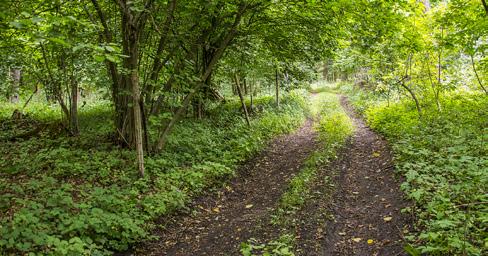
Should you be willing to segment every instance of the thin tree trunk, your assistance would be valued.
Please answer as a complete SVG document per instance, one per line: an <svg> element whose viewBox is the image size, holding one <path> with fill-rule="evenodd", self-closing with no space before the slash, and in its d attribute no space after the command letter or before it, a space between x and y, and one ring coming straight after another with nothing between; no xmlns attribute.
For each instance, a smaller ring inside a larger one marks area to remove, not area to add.
<svg viewBox="0 0 488 256"><path fill-rule="evenodd" d="M250 125L249 115L247 109L242 93L240 86L239 78L237 74L236 73L234 77L236 86L241 103L245 116L246 122L249 127Z"/></svg>
<svg viewBox="0 0 488 256"><path fill-rule="evenodd" d="M275 90L276 104L278 108L280 106L279 93L279 77L278 68L276 68L275 71Z"/></svg>
<svg viewBox="0 0 488 256"><path fill-rule="evenodd" d="M422 110L418 99L412 89L403 82L400 82L401 86L406 89L411 96L414 101L416 105L416 106L419 116L422 116Z"/></svg>
<svg viewBox="0 0 488 256"><path fill-rule="evenodd" d="M172 0L172 1L168 3L168 8L167 13L166 20L163 26L163 30L160 37L158 44L152 69L147 85L144 86L146 93L146 103L152 102L152 94L154 86L158 79L159 75L164 63L162 60L161 56L165 48L169 30L173 21L174 17L174 12L176 8L176 0Z"/></svg>
<svg viewBox="0 0 488 256"><path fill-rule="evenodd" d="M12 93L10 96L10 102L13 103L18 103L19 101L19 91L21 75L21 69L19 68L13 68L11 72L12 84Z"/></svg>
<svg viewBox="0 0 488 256"><path fill-rule="evenodd" d="M250 111L252 112L254 107L253 104L253 96L254 92L253 89L253 85L252 80L249 84L250 96Z"/></svg>
<svg viewBox="0 0 488 256"><path fill-rule="evenodd" d="M420 118L422 115L422 110L419 101L414 92L409 86L405 84L405 80L409 79L409 72L408 74L409 68L411 73L412 65L413 53L410 53L407 60L407 64L406 66L404 79L401 80L400 83L401 86L406 89L411 96L415 103Z"/></svg>
<svg viewBox="0 0 488 256"><path fill-rule="evenodd" d="M126 82L127 89L131 91L131 95L127 98L132 105L126 110L128 111L125 116L129 121L129 128L127 131L130 140L128 140L130 147L135 147L139 174L142 178L145 172L144 161L143 123L141 111L141 91L139 83L138 69L139 59L139 41L140 33L143 29L145 20L145 13L141 12L138 16L131 8L132 7L129 2L119 1L122 17L123 53L128 56L123 62L124 68L130 73L123 75ZM130 118L129 112L132 112L132 118Z"/></svg>
<svg viewBox="0 0 488 256"><path fill-rule="evenodd" d="M70 113L70 129L71 135L76 136L80 135L79 134L79 130L78 113L78 97L79 99L78 90L78 86L77 81L76 81L74 76L72 75L70 83L71 83L71 92Z"/></svg>
<svg viewBox="0 0 488 256"><path fill-rule="evenodd" d="M485 10L485 11L488 16L488 6L486 2L486 0L481 0Z"/></svg>
<svg viewBox="0 0 488 256"><path fill-rule="evenodd" d="M156 148L157 151L161 151L164 147L166 142L167 137L178 120L180 119L190 103L194 95L203 87L205 82L211 74L215 66L222 56L225 50L237 33L237 27L241 21L242 15L246 12L247 6L243 5L245 6L241 6L235 18L234 22L226 36L213 56L200 80L193 90L193 91L188 94L183 101L181 106L179 107L174 116L166 126L161 134L160 134Z"/></svg>
<svg viewBox="0 0 488 256"><path fill-rule="evenodd" d="M248 91L247 80L244 76L243 83L244 91L244 95L248 95Z"/></svg>
<svg viewBox="0 0 488 256"><path fill-rule="evenodd" d="M478 74L475 64L473 55L470 55L471 59L472 66L476 77L478 82L480 86L483 90L486 93L484 94L488 94L488 92L486 88L484 86Z"/></svg>

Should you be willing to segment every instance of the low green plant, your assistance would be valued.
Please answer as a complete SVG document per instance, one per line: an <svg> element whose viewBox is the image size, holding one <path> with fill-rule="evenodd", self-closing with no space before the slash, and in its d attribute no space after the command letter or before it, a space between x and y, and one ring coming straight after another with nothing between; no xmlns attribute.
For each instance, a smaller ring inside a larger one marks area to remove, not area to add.
<svg viewBox="0 0 488 256"><path fill-rule="evenodd" d="M386 102L379 104L374 100L368 103L365 112L369 125L386 136L392 145L395 155L396 170L406 179L401 186L407 197L413 201L415 205L403 210L414 214L416 218L414 233L406 237L410 244L405 248L411 255L486 255L488 251L488 235L486 223L488 222L488 184L488 127L488 99L486 95L461 92L454 92L444 96L441 101L442 111L438 111L436 105L428 101L423 104L423 114L420 118L412 101L404 100L387 104ZM356 105L364 104L357 100Z"/></svg>
<svg viewBox="0 0 488 256"><path fill-rule="evenodd" d="M81 133L79 137L68 137L56 134L47 128L33 137L10 141L8 133L15 124L6 113L0 117L0 138L8 138L0 144L0 255L34 254L43 255L110 255L114 251L125 251L134 243L150 238L149 231L154 227L153 220L182 208L193 198L209 188L218 186L233 176L237 165L262 149L271 138L279 134L290 132L302 124L306 110L305 99L298 93L284 95L279 110L274 106L272 97L258 98L256 104L263 110L252 117L251 128L243 120L238 104L231 102L210 110L210 117L200 120L182 120L169 139L165 150L162 154L146 156L146 176L142 179L137 177L134 152L113 145L110 134L112 129L110 104L86 105L80 111ZM33 123L22 123L27 130L33 128L28 126L59 122L58 116L34 111L36 105L32 105L33 111L28 112ZM0 113L10 112L10 106L6 105L8 110L1 108Z"/></svg>
<svg viewBox="0 0 488 256"><path fill-rule="evenodd" d="M268 256L294 256L293 248L295 241L294 237L291 235L282 235L276 240L271 241L265 244L259 244L255 239L251 239L247 242L241 243L240 247L240 251L243 256L253 256L257 255Z"/></svg>

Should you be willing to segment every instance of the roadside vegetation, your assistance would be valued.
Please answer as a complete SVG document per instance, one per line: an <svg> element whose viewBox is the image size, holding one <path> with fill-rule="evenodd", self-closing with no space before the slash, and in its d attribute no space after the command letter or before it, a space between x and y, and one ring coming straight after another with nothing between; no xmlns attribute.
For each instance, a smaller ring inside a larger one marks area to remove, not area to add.
<svg viewBox="0 0 488 256"><path fill-rule="evenodd" d="M87 106L87 110L80 113L80 118L83 122L82 131L91 130L75 138L60 135L49 124L57 119L56 112L47 107L38 108L34 105L26 112L31 120L19 123L3 118L0 137L8 138L35 123L47 126L40 137L35 139L19 139L3 142L0 147L1 156L0 167L3 171L0 180L0 208L2 212L0 223L0 247L7 254L35 252L42 254L79 254L100 255L127 249L129 245L147 238L156 218L170 214L183 207L193 197L224 182L233 176L237 165L260 150L269 139L277 135L290 132L302 124L307 108L303 93L296 92L283 96L280 108L276 108L272 97L257 98L254 104L262 111L253 115L250 128L240 116L240 101L232 100L211 112L210 117L200 120L185 120L176 129L169 139L167 152L146 157L146 177L139 180L133 170L134 156L130 150L114 146L110 137L110 123L102 122L111 111L106 105ZM10 106L1 107L1 113L9 112Z"/></svg>
<svg viewBox="0 0 488 256"><path fill-rule="evenodd" d="M233 177L239 164L249 160L278 135L292 132L312 115L323 149L311 155L300 173L288 185L282 178L279 188L289 187L277 204L272 223L284 231L272 241L250 241L242 245L242 254L294 254L293 217L310 199L310 185L319 178L320 167L331 161L353 131L351 121L343 111L334 93L344 93L373 129L387 137L394 150L399 178L404 182L401 188L414 205L403 211L414 219L413 233L406 234L408 244L405 248L411 255L488 255L488 165L488 82L488 5L486 0L370 0L288 1L266 0L167 0L105 0L73 1L12 0L0 2L0 191L0 255L110 255L151 239L157 220L186 209L192 199L216 189ZM320 79L324 84L309 86ZM310 98L307 90L318 95Z"/></svg>
<svg viewBox="0 0 488 256"><path fill-rule="evenodd" d="M423 105L423 116L419 117L414 103L408 99L392 102L359 89L351 90L351 85L342 86L350 95L357 109L363 112L370 126L387 137L394 150L396 168L403 182L401 186L407 197L414 202L413 206L403 210L407 214L411 214L415 220L414 233L406 237L409 244L405 249L413 255L429 254L438 255L483 255L488 251L486 224L488 216L487 194L488 186L488 149L487 145L488 109L488 97L482 93L465 92L461 91L446 94L440 102L443 107L440 113L432 100Z"/></svg>

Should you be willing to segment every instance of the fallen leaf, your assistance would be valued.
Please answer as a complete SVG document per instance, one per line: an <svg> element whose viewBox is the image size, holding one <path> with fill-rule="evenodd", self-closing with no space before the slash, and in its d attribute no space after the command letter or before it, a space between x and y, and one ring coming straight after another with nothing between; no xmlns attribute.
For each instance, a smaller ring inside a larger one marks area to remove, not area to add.
<svg viewBox="0 0 488 256"><path fill-rule="evenodd" d="M363 239L361 238L352 238L352 241L357 242L359 242Z"/></svg>
<svg viewBox="0 0 488 256"><path fill-rule="evenodd" d="M212 209L212 210L217 213L220 213L220 209L217 207L215 208Z"/></svg>
<svg viewBox="0 0 488 256"><path fill-rule="evenodd" d="M247 209L254 207L253 206L253 204L249 204L244 207Z"/></svg>
<svg viewBox="0 0 488 256"><path fill-rule="evenodd" d="M368 239L367 242L368 245L372 245L374 242L374 240L372 239Z"/></svg>
<svg viewBox="0 0 488 256"><path fill-rule="evenodd" d="M392 220L392 217L388 216L389 217L385 217L383 218L385 222L388 222Z"/></svg>
<svg viewBox="0 0 488 256"><path fill-rule="evenodd" d="M344 232L339 232L338 234L342 236L345 236L347 234Z"/></svg>
<svg viewBox="0 0 488 256"><path fill-rule="evenodd" d="M376 152L375 151L372 155L374 156L372 157L379 157L380 155L380 153Z"/></svg>

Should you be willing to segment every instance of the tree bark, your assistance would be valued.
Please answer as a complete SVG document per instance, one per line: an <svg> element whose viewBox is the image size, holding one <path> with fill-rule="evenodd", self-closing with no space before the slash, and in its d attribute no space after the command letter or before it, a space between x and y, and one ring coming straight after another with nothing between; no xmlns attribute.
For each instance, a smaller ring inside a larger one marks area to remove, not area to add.
<svg viewBox="0 0 488 256"><path fill-rule="evenodd" d="M486 0L481 0L485 10L485 11L488 16L488 6L486 2Z"/></svg>
<svg viewBox="0 0 488 256"><path fill-rule="evenodd" d="M198 79L200 80L190 93L186 95L181 105L176 112L173 118L168 123L165 127L163 131L160 135L156 147L156 151L162 151L165 145L167 136L169 135L177 121L181 118L183 114L186 110L190 103L194 95L203 87L205 82L211 74L215 66L222 56L224 52L227 47L237 34L237 28L241 21L241 19L247 9L247 5L242 5L236 15L234 22L229 31L225 37L222 41L219 47L216 51L211 60L208 64L203 75Z"/></svg>
<svg viewBox="0 0 488 256"><path fill-rule="evenodd" d="M19 101L19 92L21 76L21 69L16 67L11 70L11 78L12 80L10 100L11 103L18 103Z"/></svg>
<svg viewBox="0 0 488 256"><path fill-rule="evenodd" d="M163 66L162 56L161 56L165 48L169 30L174 19L174 12L176 8L176 0L172 0L168 5L167 16L164 24L158 44L157 51L156 49L155 57L149 80L147 81L147 85L144 86L146 94L146 103L152 102L152 94L154 86L157 82L160 73Z"/></svg>
<svg viewBox="0 0 488 256"><path fill-rule="evenodd" d="M145 172L144 161L143 121L141 111L141 91L139 83L138 65L139 59L139 41L140 34L143 29L145 20L144 11L138 14L133 11L129 3L122 0L118 2L121 9L122 19L123 52L127 57L123 60L123 65L126 70L128 70L128 74L123 75L126 87L131 94L124 97L130 104L125 114L124 112L125 119L129 119L129 126L121 136L127 136L126 140L131 148L135 147L136 151L138 169L140 177L143 177ZM128 114L132 111L132 115Z"/></svg>
<svg viewBox="0 0 488 256"><path fill-rule="evenodd" d="M279 81L279 77L278 68L276 68L275 71L275 90L276 104L278 108L280 106L279 91L279 85L280 87Z"/></svg>
<svg viewBox="0 0 488 256"><path fill-rule="evenodd" d="M244 95L248 95L248 91L247 80L244 76L243 83L244 91Z"/></svg>
<svg viewBox="0 0 488 256"><path fill-rule="evenodd" d="M253 85L252 80L249 84L250 96L250 111L252 112L254 107L253 104L253 96L254 92L253 89Z"/></svg>
<svg viewBox="0 0 488 256"><path fill-rule="evenodd" d="M70 80L71 88L71 92L70 113L70 125L69 123L70 131L71 135L76 136L80 135L79 134L79 130L78 113L78 97L79 99L78 90L78 85L74 75L72 75Z"/></svg>
<svg viewBox="0 0 488 256"><path fill-rule="evenodd" d="M249 127L250 125L249 115L247 109L242 93L240 86L239 78L237 72L234 77L236 86L241 103L245 116L246 122Z"/></svg>
<svg viewBox="0 0 488 256"><path fill-rule="evenodd" d="M472 66L477 80L480 86L483 90L486 93L484 94L488 94L488 92L486 88L484 86L478 74L475 64L473 55L470 55L471 59Z"/></svg>

